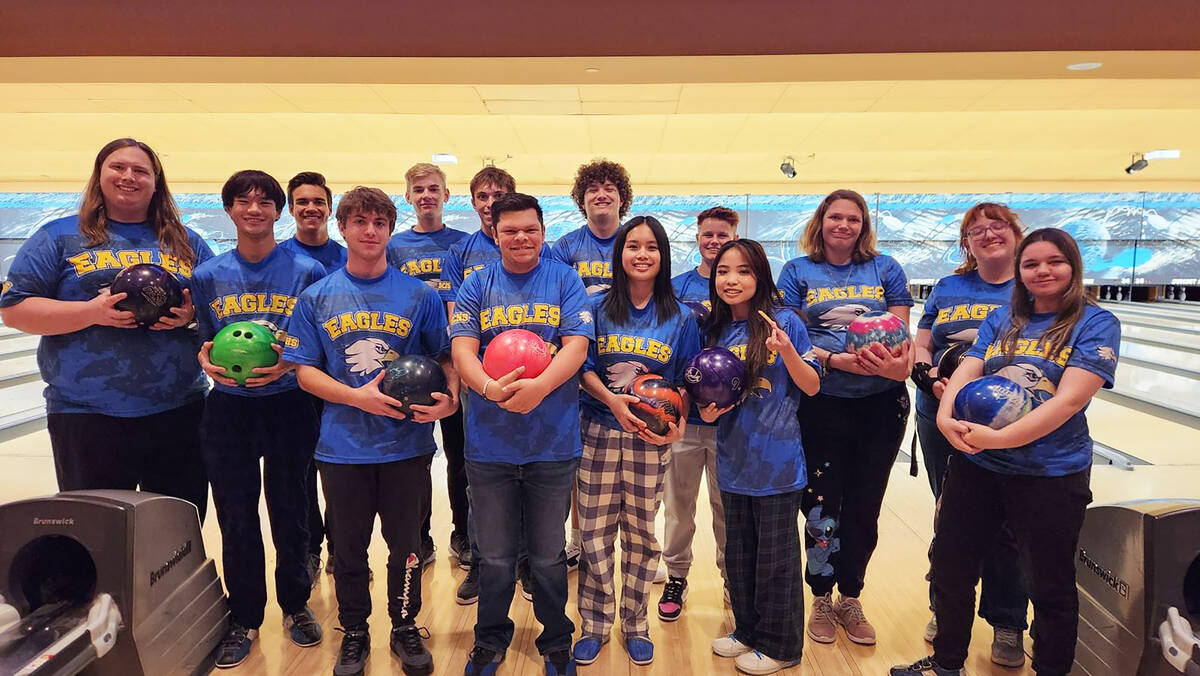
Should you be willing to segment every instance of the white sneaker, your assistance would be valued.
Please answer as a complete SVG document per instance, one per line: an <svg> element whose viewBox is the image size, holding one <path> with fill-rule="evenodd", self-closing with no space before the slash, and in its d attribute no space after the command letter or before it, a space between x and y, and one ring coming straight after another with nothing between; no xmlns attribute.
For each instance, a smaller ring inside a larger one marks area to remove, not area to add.
<svg viewBox="0 0 1200 676"><path fill-rule="evenodd" d="M788 662L774 659L754 650L738 656L735 661L735 667L741 672L754 675L765 675L775 673L783 669L798 665L800 660Z"/></svg>
<svg viewBox="0 0 1200 676"><path fill-rule="evenodd" d="M713 640L711 646L714 653L723 657L736 657L751 652L752 648L739 641L731 634Z"/></svg>
<svg viewBox="0 0 1200 676"><path fill-rule="evenodd" d="M653 584L665 584L668 578L668 572L665 566L660 563L656 568L653 580Z"/></svg>

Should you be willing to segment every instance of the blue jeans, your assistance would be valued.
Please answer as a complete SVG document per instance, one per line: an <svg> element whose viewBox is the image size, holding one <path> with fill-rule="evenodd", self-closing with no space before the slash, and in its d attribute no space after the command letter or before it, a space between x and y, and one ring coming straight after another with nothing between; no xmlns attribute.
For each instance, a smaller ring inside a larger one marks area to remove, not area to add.
<svg viewBox="0 0 1200 676"><path fill-rule="evenodd" d="M474 644L503 654L513 639L514 625L508 615L515 588L517 559L523 543L529 557L535 616L544 627L535 644L541 654L569 649L575 627L565 612L568 593L564 530L579 461L577 457L567 461L537 462L521 465L467 461L466 466L479 560L480 590Z"/></svg>
<svg viewBox="0 0 1200 676"><path fill-rule="evenodd" d="M983 560L981 573L982 579L978 614L993 627L1022 630L1027 628L1027 612L1029 600L1020 566L1020 557L1015 536L1008 524L1003 524L997 534L992 550ZM918 415L916 419L916 427L931 488L936 499L940 498L942 486L949 458L959 452L942 435L935 422ZM936 608L933 585L929 585L930 609Z"/></svg>

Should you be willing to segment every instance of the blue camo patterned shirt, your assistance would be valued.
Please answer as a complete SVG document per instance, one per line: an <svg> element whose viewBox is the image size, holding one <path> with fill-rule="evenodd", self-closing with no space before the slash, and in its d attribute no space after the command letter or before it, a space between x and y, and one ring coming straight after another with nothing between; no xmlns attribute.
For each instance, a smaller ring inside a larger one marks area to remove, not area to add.
<svg viewBox="0 0 1200 676"><path fill-rule="evenodd" d="M419 232L411 228L394 234L388 243L387 254L389 263L404 272L423 281L436 291L444 302L454 301L454 294L450 280L446 273L446 260L452 247L462 240L468 237L467 233L446 227L433 232Z"/></svg>
<svg viewBox="0 0 1200 676"><path fill-rule="evenodd" d="M48 413L95 413L117 417L140 417L176 408L201 399L209 386L196 358L199 347L197 332L187 329L160 331L93 326L72 333L41 337L37 359L42 378L48 384L44 391ZM90 301L127 266L139 263L155 263L172 272L186 289L190 285L193 267L160 250L158 238L148 224L108 221L109 241L89 248L79 230L78 216L70 216L46 223L23 244L13 262L0 301L0 306L10 307L31 296L68 301ZM199 264L213 257L212 251L198 234L188 228L186 236Z"/></svg>
<svg viewBox="0 0 1200 676"><path fill-rule="evenodd" d="M613 251L616 235L605 239L597 238L585 224L577 229L566 234L555 242L551 252L554 259L564 263L576 270L583 282L588 295L595 295L608 289L612 282L612 271Z"/></svg>
<svg viewBox="0 0 1200 676"><path fill-rule="evenodd" d="M265 258L256 262L247 261L235 248L211 259L196 268L191 287L201 341L210 341L224 326L241 321L253 321L268 326L273 332L286 331L297 300L303 290L326 275L324 268L315 260L276 246ZM229 394L250 397L261 397L297 388L294 371L262 387L231 387L215 382L214 389Z"/></svg>
<svg viewBox="0 0 1200 676"><path fill-rule="evenodd" d="M1121 332L1119 320L1110 312L1094 305L1087 305L1064 347L1055 355L1045 355L1048 346L1039 339L1054 322L1056 313L1035 314L1018 338L1011 360L1000 352L1001 339L1009 324L1010 313L1008 307L992 312L979 327L978 335L967 356L984 359L984 375L997 374L1022 385L1032 396L1035 407L1053 397L1066 369L1072 367L1080 368L1104 378L1103 388L1112 389L1117 364ZM1085 406L1055 430L1028 445L1013 449L990 449L965 458L987 469L1006 474L1045 476L1060 476L1083 471L1092 464L1092 443L1087 424Z"/></svg>
<svg viewBox="0 0 1200 676"><path fill-rule="evenodd" d="M746 400L717 420L717 452L718 484L723 491L754 496L776 495L803 489L807 484L806 466L797 413L802 393L791 379L784 361L772 351L757 383L746 383L751 393ZM792 312L780 311L772 316L807 363L818 368L805 325ZM734 322L720 334L716 344L729 349L744 360L748 335L746 321Z"/></svg>
<svg viewBox="0 0 1200 676"><path fill-rule="evenodd" d="M388 362L401 355L417 354L440 360L448 355L445 309L436 293L426 284L389 266L381 276L371 279L354 277L344 267L308 287L300 296L289 323L289 340L283 358L296 363L317 367L336 380L353 388L369 383ZM435 453L433 423L419 423L371 414L352 406L326 401L315 456L320 461L339 464L387 463Z"/></svg>

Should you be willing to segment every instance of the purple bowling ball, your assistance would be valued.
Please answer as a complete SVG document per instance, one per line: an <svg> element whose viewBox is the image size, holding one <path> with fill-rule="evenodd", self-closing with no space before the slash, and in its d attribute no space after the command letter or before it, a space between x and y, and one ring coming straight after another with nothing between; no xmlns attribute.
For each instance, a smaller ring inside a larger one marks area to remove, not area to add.
<svg viewBox="0 0 1200 676"><path fill-rule="evenodd" d="M686 306L690 308L698 323L703 323L710 317L710 310L703 302L697 301L682 301Z"/></svg>
<svg viewBox="0 0 1200 676"><path fill-rule="evenodd" d="M154 325L159 319L170 315L170 308L183 306L182 286L171 272L156 264L143 263L129 266L118 273L110 287L110 294L126 293L127 297L116 303L115 307L119 310L132 312L137 323L142 326Z"/></svg>
<svg viewBox="0 0 1200 676"><path fill-rule="evenodd" d="M710 347L699 352L689 363L684 372L685 387L698 408L704 408L710 404L715 404L719 409L733 405L741 399L745 386L745 364L733 353L724 347Z"/></svg>

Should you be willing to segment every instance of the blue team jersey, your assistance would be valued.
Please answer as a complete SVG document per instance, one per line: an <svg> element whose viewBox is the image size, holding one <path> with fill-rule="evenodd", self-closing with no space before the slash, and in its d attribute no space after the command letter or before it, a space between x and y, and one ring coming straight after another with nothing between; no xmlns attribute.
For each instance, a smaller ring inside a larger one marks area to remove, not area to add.
<svg viewBox="0 0 1200 676"><path fill-rule="evenodd" d="M889 306L913 306L905 274L900 265L890 256L879 254L867 262L842 265L812 262L806 255L787 262L780 275L778 286L783 297L783 304L800 312L814 345L833 353L844 352L846 328L853 319L869 311L886 311ZM864 376L830 368L821 384L822 394L846 398L858 398L882 392L897 386L898 382L879 376Z"/></svg>
<svg viewBox="0 0 1200 676"><path fill-rule="evenodd" d="M454 300L450 279L445 273L446 259L451 248L462 239L468 237L467 233L446 227L433 232L419 232L412 228L397 233L390 239L387 249L388 262L407 274L423 281L436 291L444 302L449 302Z"/></svg>
<svg viewBox="0 0 1200 676"><path fill-rule="evenodd" d="M553 244L552 253L553 258L574 268L583 281L588 295L594 295L607 290L612 284L612 274L613 248L616 235L606 239L597 238L587 226L586 225L568 233Z"/></svg>
<svg viewBox="0 0 1200 676"><path fill-rule="evenodd" d="M94 325L71 333L41 337L37 354L38 367L47 386L44 391L48 413L94 413L117 417L139 417L177 408L200 399L209 386L196 358L199 347L196 331L185 329L153 331L146 328L128 329ZM112 283L117 273L131 264L156 263L174 274L185 288L189 286L194 267L161 250L157 236L148 224L107 222L108 242L89 248L79 230L78 216L70 216L46 223L23 244L14 259L0 297L0 306L10 307L31 296L66 301L88 301ZM188 228L187 238L198 265L212 257L212 252L199 235Z"/></svg>
<svg viewBox="0 0 1200 676"><path fill-rule="evenodd" d="M465 279L472 273L500 260L500 251L497 242L480 230L461 239L451 247L444 264L445 268L443 279L450 281L450 302L455 299ZM551 249L544 243L540 255L540 260L551 260Z"/></svg>
<svg viewBox="0 0 1200 676"><path fill-rule="evenodd" d="M751 394L741 403L717 420L717 452L718 484L722 491L753 496L775 495L803 489L807 484L807 474L797 413L802 393L791 379L783 359L772 351L756 383L746 383ZM817 364L807 332L802 322L790 311L775 312L773 318L790 339L799 354L816 369ZM736 321L720 333L716 345L727 348L744 360L748 335L746 321Z"/></svg>
<svg viewBox="0 0 1200 676"><path fill-rule="evenodd" d="M381 276L371 279L355 277L342 268L307 288L301 295L289 323L289 337L284 359L320 369L336 380L353 388L369 383L388 362L401 355L417 354L440 360L448 354L445 309L436 293L424 283L389 266ZM387 463L435 453L433 423L419 423L371 414L355 407L326 401L315 456L320 461L339 464Z"/></svg>
<svg viewBox="0 0 1200 676"><path fill-rule="evenodd" d="M1103 388L1112 388L1117 364L1121 330L1119 321L1111 312L1088 304L1065 344L1053 358L1045 354L1048 346L1038 340L1055 321L1055 313L1034 314L1017 341L1015 355L1011 359L1000 352L1000 340L1010 324L1008 307L992 312L979 327L977 339L966 355L984 360L984 375L997 374L1022 385L1032 396L1035 407L1053 397L1064 372L1069 367L1081 368L1104 378ZM1086 405L1058 428L1030 444L1018 448L985 450L965 458L987 469L1006 474L1045 476L1060 476L1082 471L1091 465L1092 445L1085 414Z"/></svg>
<svg viewBox="0 0 1200 676"><path fill-rule="evenodd" d="M278 243L278 246L290 251L313 259L320 263L324 269L328 273L345 266L347 259L347 251L345 247L331 238L323 245L315 247L307 245L293 237Z"/></svg>
<svg viewBox="0 0 1200 676"><path fill-rule="evenodd" d="M709 292L709 279L700 275L697 269L693 268L672 278L672 285L677 297L683 301L699 302L711 310L711 302ZM688 425L716 426L716 423L707 423L700 416L697 408L693 402L689 410Z"/></svg>
<svg viewBox="0 0 1200 676"><path fill-rule="evenodd" d="M469 337L480 340L480 359L490 341L506 329L523 328L533 332L556 348L561 348L563 336L583 336L594 340L594 323L583 284L573 270L553 260L542 259L530 273L512 274L500 264L490 265L470 275L460 288L450 326L450 338ZM579 403L579 381L577 373L546 396L537 408L525 415L508 412L469 389L465 400L466 458L471 461L522 465L533 462L567 460L581 455Z"/></svg>
<svg viewBox="0 0 1200 676"><path fill-rule="evenodd" d="M196 268L191 287L201 342L211 340L225 325L240 321L252 321L265 325L279 336L284 335L299 295L307 287L325 276L325 269L315 260L276 246L265 258L256 262L247 261L235 248L211 259ZM252 397L261 397L297 388L295 373L289 373L270 384L251 388L214 384L215 389L228 394Z"/></svg>
<svg viewBox="0 0 1200 676"><path fill-rule="evenodd" d="M679 387L683 385L682 375L689 361L700 349L699 331L690 309L678 301L673 301L678 307L678 314L666 323L659 324L656 306L653 299L642 310L630 305L628 323L620 326L614 324L604 313L602 308L606 293L592 298L592 315L595 321L596 341L590 345L583 369L594 372L611 392L622 393L637 376L650 373L657 374ZM608 407L584 391L581 397L581 412L583 416L613 429L622 429Z"/></svg>
<svg viewBox="0 0 1200 676"><path fill-rule="evenodd" d="M936 367L943 353L954 343L974 343L980 324L993 309L1007 305L1011 299L1013 280L995 284L984 281L976 271L948 276L940 280L924 303L923 313L918 323L918 328L932 330L932 365ZM930 420L935 420L939 403L936 398L918 389L916 396L916 414Z"/></svg>

